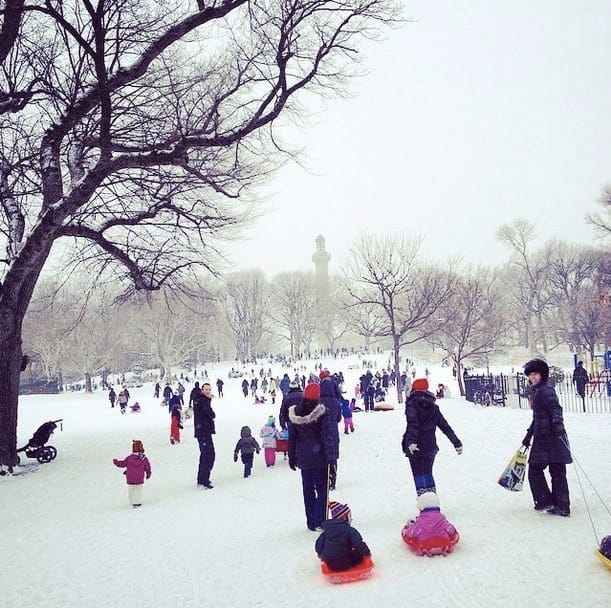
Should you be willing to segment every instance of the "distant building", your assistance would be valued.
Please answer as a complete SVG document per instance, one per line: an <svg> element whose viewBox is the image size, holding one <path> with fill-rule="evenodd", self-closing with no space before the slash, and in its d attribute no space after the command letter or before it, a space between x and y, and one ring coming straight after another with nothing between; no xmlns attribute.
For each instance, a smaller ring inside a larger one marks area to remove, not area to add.
<svg viewBox="0 0 611 608"><path fill-rule="evenodd" d="M319 306L320 307L329 302L330 298L328 263L331 258L330 254L325 249L325 238L319 234L316 239L316 250L312 256L312 260L315 265L316 281L317 295Z"/></svg>

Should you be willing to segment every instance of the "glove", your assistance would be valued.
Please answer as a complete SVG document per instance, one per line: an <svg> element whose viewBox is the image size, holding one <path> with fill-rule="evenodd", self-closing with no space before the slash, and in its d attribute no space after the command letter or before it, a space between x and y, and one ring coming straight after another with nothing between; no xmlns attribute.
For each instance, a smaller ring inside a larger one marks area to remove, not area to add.
<svg viewBox="0 0 611 608"><path fill-rule="evenodd" d="M260 451L258 448L256 451L256 454L259 454L260 452Z"/></svg>
<svg viewBox="0 0 611 608"><path fill-rule="evenodd" d="M457 454L460 455L461 455L463 451L463 447L462 445L455 448Z"/></svg>
<svg viewBox="0 0 611 608"><path fill-rule="evenodd" d="M296 471L296 465L293 463L289 462L289 466L291 470Z"/></svg>
<svg viewBox="0 0 611 608"><path fill-rule="evenodd" d="M411 444L409 444L408 449L410 453L410 454L414 454L417 451L419 451L417 444L413 443Z"/></svg>
<svg viewBox="0 0 611 608"><path fill-rule="evenodd" d="M113 457L112 462L115 466L117 464L117 460L118 459L114 458Z"/></svg>
<svg viewBox="0 0 611 608"><path fill-rule="evenodd" d="M562 421L554 421L556 422L552 422L552 430L555 435L559 436L565 433L565 429L564 425Z"/></svg>
<svg viewBox="0 0 611 608"><path fill-rule="evenodd" d="M238 461L238 455L234 453L233 459L235 463L236 462Z"/></svg>
<svg viewBox="0 0 611 608"><path fill-rule="evenodd" d="M184 426L182 424L179 424L179 429L182 429L180 430L184 429Z"/></svg>

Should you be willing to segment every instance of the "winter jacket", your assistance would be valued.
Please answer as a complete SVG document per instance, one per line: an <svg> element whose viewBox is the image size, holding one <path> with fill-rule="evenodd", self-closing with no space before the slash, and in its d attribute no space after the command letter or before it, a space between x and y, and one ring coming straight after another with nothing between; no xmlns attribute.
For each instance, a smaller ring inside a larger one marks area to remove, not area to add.
<svg viewBox="0 0 611 608"><path fill-rule="evenodd" d="M575 385L578 392L583 393L586 383L588 383L589 379L587 371L583 366L578 364L573 373L572 381Z"/></svg>
<svg viewBox="0 0 611 608"><path fill-rule="evenodd" d="M435 455L438 451L436 440L436 431L437 427L447 436L456 449L463 445L445 419L435 401L434 395L428 391L412 391L406 404L406 410L407 428L403 437L402 447L405 454L409 456L408 446L415 443L418 447L420 456L428 456Z"/></svg>
<svg viewBox="0 0 611 608"><path fill-rule="evenodd" d="M324 405L303 399L300 405L289 407L289 441L288 446L289 466L293 468L298 467L302 469L314 469L323 468L337 461L339 448L339 443L337 439L337 423L332 419Z"/></svg>
<svg viewBox="0 0 611 608"><path fill-rule="evenodd" d="M236 444L234 451L234 459L236 459L241 450L242 455L248 454L252 454L256 451L259 454L260 447L256 439L251 434L251 429L247 426L243 426L241 430L241 437Z"/></svg>
<svg viewBox="0 0 611 608"><path fill-rule="evenodd" d="M280 436L278 430L273 426L267 424L263 426L260 432L260 436L262 439L262 448L277 448L277 440Z"/></svg>
<svg viewBox="0 0 611 608"><path fill-rule="evenodd" d="M436 537L451 538L455 535L456 529L437 508L432 508L428 509L423 509L418 516L415 521L409 523L406 532L407 537L416 541L425 541Z"/></svg>
<svg viewBox="0 0 611 608"><path fill-rule="evenodd" d="M341 407L336 395L337 389L335 382L330 377L326 377L321 381L320 386L321 392L320 401L327 409L330 413L332 419L336 420L337 423L341 422L342 416L341 411Z"/></svg>
<svg viewBox="0 0 611 608"><path fill-rule="evenodd" d="M323 531L315 543L315 550L317 554L328 566L332 570L339 571L348 569L353 565L360 562L364 556L372 555L370 550L357 530L341 519L330 519L322 523Z"/></svg>
<svg viewBox="0 0 611 608"><path fill-rule="evenodd" d="M558 400L555 390L544 381L531 387L531 406L533 413L533 418L523 442L527 444L533 439L528 462L539 464L558 463L568 464L572 462L571 454L568 445L568 438L564 429L562 408Z"/></svg>
<svg viewBox="0 0 611 608"><path fill-rule="evenodd" d="M341 412L344 419L348 419L352 418L352 410L350 406L350 402L346 399L342 399L340 403L341 403Z"/></svg>
<svg viewBox="0 0 611 608"><path fill-rule="evenodd" d="M286 429L288 426L288 414L289 408L300 404L303 398L303 391L299 388L291 388L288 393L284 395L280 409L278 421L282 429Z"/></svg>
<svg viewBox="0 0 611 608"><path fill-rule="evenodd" d="M211 407L211 399L200 393L194 400L193 414L194 424L194 435L196 438L211 437L212 434L215 434L215 425L214 423L215 413Z"/></svg>
<svg viewBox="0 0 611 608"><path fill-rule="evenodd" d="M279 387L284 396L288 394L289 390L290 381L289 376L285 374L281 380L279 384Z"/></svg>
<svg viewBox="0 0 611 608"><path fill-rule="evenodd" d="M151 476L151 468L149 460L144 453L132 453L123 460L113 459L113 464L120 468L126 468L126 481L128 485L139 485L144 483L144 478L149 479Z"/></svg>

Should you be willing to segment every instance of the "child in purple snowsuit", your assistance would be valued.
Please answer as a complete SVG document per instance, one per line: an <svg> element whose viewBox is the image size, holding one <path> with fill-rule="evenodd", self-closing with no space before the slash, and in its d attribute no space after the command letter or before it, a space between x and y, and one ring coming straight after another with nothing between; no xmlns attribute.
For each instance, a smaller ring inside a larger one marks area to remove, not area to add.
<svg viewBox="0 0 611 608"><path fill-rule="evenodd" d="M113 459L113 464L118 467L126 469L124 473L128 487L128 499L134 508L140 507L142 503L142 493L145 476L148 480L151 476L151 468L149 460L145 455L143 445L140 440L133 440L132 449L132 453L123 460Z"/></svg>

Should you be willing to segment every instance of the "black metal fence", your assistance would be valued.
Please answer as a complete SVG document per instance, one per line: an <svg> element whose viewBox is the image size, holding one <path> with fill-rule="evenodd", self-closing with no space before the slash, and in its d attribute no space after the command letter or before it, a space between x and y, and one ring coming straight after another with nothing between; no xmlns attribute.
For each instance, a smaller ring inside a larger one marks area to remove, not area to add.
<svg viewBox="0 0 611 608"><path fill-rule="evenodd" d="M480 375L464 377L465 387L465 397L469 401L486 406L494 405L515 407L525 409L529 409L527 377L521 373L513 375ZM586 384L583 396L578 393L571 377L559 370L550 372L549 384L553 386L565 411L591 413L611 413L611 370L604 370L592 378L590 382Z"/></svg>

